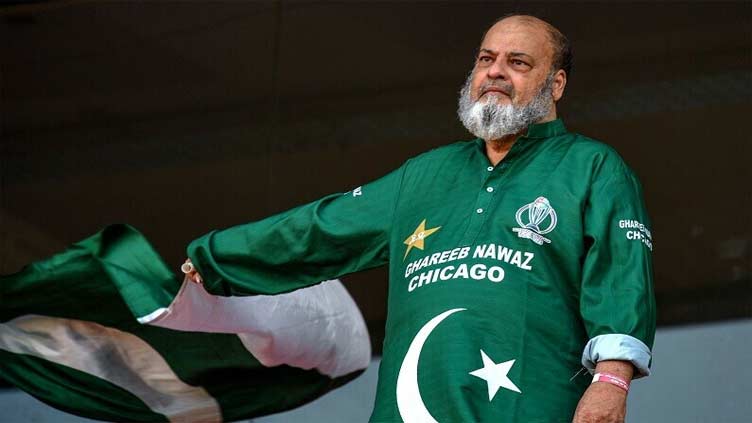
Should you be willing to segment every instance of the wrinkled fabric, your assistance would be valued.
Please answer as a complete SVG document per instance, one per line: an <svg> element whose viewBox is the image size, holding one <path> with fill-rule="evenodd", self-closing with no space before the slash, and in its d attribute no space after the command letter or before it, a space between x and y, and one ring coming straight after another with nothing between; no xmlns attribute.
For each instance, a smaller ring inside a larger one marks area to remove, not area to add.
<svg viewBox="0 0 752 423"><path fill-rule="evenodd" d="M209 233L190 244L188 254L204 278L208 292L220 295L275 294L380 265L389 265L389 293L385 340L372 421L469 421L568 422L591 379L587 374L578 376L586 343L599 335L624 334L652 347L655 328L655 305L652 284L652 235L639 181L614 150L600 142L567 131L560 120L531 126L496 167L488 162L483 140L456 143L419 155L386 176L345 193L334 194L267 219Z"/></svg>

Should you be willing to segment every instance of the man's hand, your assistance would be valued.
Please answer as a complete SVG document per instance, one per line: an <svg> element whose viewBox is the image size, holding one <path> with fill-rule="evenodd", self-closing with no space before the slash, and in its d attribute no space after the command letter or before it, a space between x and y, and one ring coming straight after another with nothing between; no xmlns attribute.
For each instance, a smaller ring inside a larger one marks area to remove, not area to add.
<svg viewBox="0 0 752 423"><path fill-rule="evenodd" d="M590 385L579 402L573 419L573 423L621 423L625 421L627 392L617 386L604 382L597 382ZM597 363L596 372L609 373L620 377L627 381L631 380L634 369L631 363L620 361L605 361Z"/></svg>
<svg viewBox="0 0 752 423"><path fill-rule="evenodd" d="M616 386L606 383L597 382L589 386L578 404L574 417L574 423L620 423L624 421L626 413L626 404L627 392Z"/></svg>
<svg viewBox="0 0 752 423"><path fill-rule="evenodd" d="M196 283L202 284L202 279L195 268L192 263L189 257L181 267L181 271L183 271L189 279Z"/></svg>

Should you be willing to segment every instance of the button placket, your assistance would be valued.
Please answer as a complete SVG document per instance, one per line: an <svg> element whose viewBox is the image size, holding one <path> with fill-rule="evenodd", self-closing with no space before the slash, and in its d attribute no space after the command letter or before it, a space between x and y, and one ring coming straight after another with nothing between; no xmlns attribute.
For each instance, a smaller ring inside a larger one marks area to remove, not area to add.
<svg viewBox="0 0 752 423"><path fill-rule="evenodd" d="M463 244L468 245L474 242L481 230L484 226L490 211L496 202L497 191L509 165L508 158L507 161L501 162L495 167L491 166L487 166L483 181L479 189L476 200L474 209L469 218L470 222L463 237Z"/></svg>
<svg viewBox="0 0 752 423"><path fill-rule="evenodd" d="M480 229L484 224L496 190L494 186L498 185L498 181L501 175L502 165L496 167L488 166L485 173L482 184L478 189L474 210L470 217L470 221L463 240L465 244L472 242L477 235Z"/></svg>

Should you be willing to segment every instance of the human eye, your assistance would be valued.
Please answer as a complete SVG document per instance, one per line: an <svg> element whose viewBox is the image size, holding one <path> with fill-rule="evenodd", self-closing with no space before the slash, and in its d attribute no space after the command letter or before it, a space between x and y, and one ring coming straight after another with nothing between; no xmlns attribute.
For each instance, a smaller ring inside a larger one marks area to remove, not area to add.
<svg viewBox="0 0 752 423"><path fill-rule="evenodd" d="M492 56L485 54L483 54L478 56L477 61L480 64L487 65L493 62L493 57L490 57Z"/></svg>

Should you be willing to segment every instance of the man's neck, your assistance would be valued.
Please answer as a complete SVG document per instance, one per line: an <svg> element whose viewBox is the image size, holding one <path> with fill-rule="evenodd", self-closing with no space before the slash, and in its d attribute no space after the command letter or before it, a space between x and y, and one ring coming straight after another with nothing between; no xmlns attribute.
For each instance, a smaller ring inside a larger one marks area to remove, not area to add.
<svg viewBox="0 0 752 423"><path fill-rule="evenodd" d="M486 154L490 163L495 166L504 159L518 138L525 134L528 131L526 127L522 132L515 134L511 134L495 140L485 140L485 146ZM555 107L552 107L548 115L534 124L539 124L549 122L555 120L557 116Z"/></svg>
<svg viewBox="0 0 752 423"><path fill-rule="evenodd" d="M523 134L512 134L496 140L485 140L485 146L486 154L490 163L495 166L502 160L504 159L517 139L517 138Z"/></svg>

